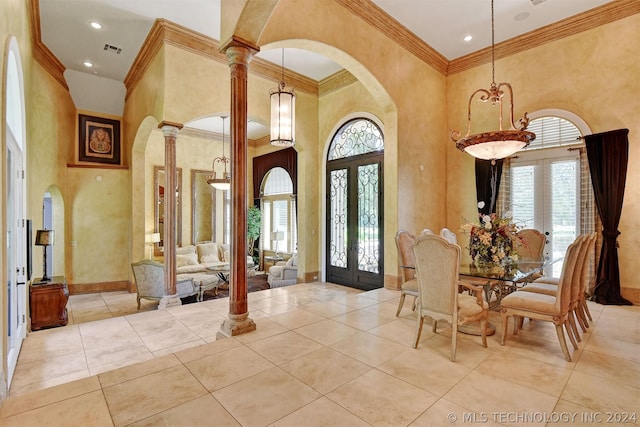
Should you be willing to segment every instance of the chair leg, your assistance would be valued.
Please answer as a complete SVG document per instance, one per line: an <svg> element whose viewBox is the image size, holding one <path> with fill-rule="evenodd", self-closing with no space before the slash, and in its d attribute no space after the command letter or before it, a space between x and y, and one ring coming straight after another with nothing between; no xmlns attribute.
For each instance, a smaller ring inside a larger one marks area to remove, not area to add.
<svg viewBox="0 0 640 427"><path fill-rule="evenodd" d="M581 342L581 339L576 321L576 319L574 315L574 311L570 310L568 314L567 321L568 321L573 333L573 336L576 338L577 342Z"/></svg>
<svg viewBox="0 0 640 427"><path fill-rule="evenodd" d="M583 332L583 333L587 333L588 323L580 305L580 303L578 303L575 307L573 311L574 314L576 318L577 322L580 326Z"/></svg>
<svg viewBox="0 0 640 427"><path fill-rule="evenodd" d="M513 334L516 335L517 335L520 316L514 315L513 318L513 330L514 328Z"/></svg>
<svg viewBox="0 0 640 427"><path fill-rule="evenodd" d="M585 312L589 320L589 321L593 321L590 311L587 304L586 300L582 300L582 305Z"/></svg>
<svg viewBox="0 0 640 427"><path fill-rule="evenodd" d="M414 349L417 348L418 344L420 338L423 325L424 319L422 315L419 315L417 321L416 330L415 341L413 347Z"/></svg>
<svg viewBox="0 0 640 427"><path fill-rule="evenodd" d="M417 302L417 297L414 296L412 308L412 311L415 311L416 310Z"/></svg>
<svg viewBox="0 0 640 427"><path fill-rule="evenodd" d="M585 309L585 303L584 301L580 301L577 306L576 310L581 320L581 323L587 330L590 326L587 317Z"/></svg>
<svg viewBox="0 0 640 427"><path fill-rule="evenodd" d="M140 310L140 306L141 306L140 302L140 298L141 297L137 296L137 309Z"/></svg>
<svg viewBox="0 0 640 427"><path fill-rule="evenodd" d="M437 329L437 320L432 318L432 332L435 333L436 333Z"/></svg>
<svg viewBox="0 0 640 427"><path fill-rule="evenodd" d="M501 341L501 345L504 345L505 343L507 333L508 325L508 317L506 314L502 313L501 315L502 331Z"/></svg>
<svg viewBox="0 0 640 427"><path fill-rule="evenodd" d="M564 323L564 326L567 332L567 334L571 342L574 349L576 350L578 349L578 345L575 337L573 328L569 323L571 322L567 319Z"/></svg>
<svg viewBox="0 0 640 427"><path fill-rule="evenodd" d="M567 344L564 335L564 333L562 325L556 325L556 331L558 338L560 342L561 348L565 357L567 361L571 362L571 357L567 347Z"/></svg>
<svg viewBox="0 0 640 427"><path fill-rule="evenodd" d="M451 362L455 362L456 353L457 345L457 323L452 324L452 339L451 358Z"/></svg>
<svg viewBox="0 0 640 427"><path fill-rule="evenodd" d="M403 306L406 294L402 292L401 293L401 294L398 308L396 313L396 317L398 317L400 313Z"/></svg>
<svg viewBox="0 0 640 427"><path fill-rule="evenodd" d="M487 330L488 318L486 317L480 321L481 334L482 340L482 344L486 349L487 345L486 334Z"/></svg>

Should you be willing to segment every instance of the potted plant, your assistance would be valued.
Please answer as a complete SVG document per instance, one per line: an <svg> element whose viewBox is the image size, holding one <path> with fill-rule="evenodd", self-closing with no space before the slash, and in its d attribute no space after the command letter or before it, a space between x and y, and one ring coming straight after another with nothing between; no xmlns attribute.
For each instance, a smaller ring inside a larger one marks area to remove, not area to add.
<svg viewBox="0 0 640 427"><path fill-rule="evenodd" d="M247 217L247 227L248 249L248 255L252 257L256 266L259 262L259 252L256 247L256 242L260 235L261 227L261 213L260 209L255 206L251 206L248 210Z"/></svg>

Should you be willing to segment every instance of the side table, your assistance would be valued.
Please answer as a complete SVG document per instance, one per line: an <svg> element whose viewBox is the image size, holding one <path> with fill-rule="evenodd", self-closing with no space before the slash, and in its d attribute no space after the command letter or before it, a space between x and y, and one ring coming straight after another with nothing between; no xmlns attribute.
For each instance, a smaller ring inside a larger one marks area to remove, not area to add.
<svg viewBox="0 0 640 427"><path fill-rule="evenodd" d="M275 256L264 256L264 260L263 265L264 263L263 271L267 272L268 273L269 268L274 265L276 265L277 262L282 261L285 259L283 257L278 255L279 256L273 255Z"/></svg>
<svg viewBox="0 0 640 427"><path fill-rule="evenodd" d="M66 307L69 294L65 276L55 276L50 281L42 282L41 279L35 279L30 286L30 308L31 330L35 331L44 328L50 327L65 326L68 322L68 315Z"/></svg>

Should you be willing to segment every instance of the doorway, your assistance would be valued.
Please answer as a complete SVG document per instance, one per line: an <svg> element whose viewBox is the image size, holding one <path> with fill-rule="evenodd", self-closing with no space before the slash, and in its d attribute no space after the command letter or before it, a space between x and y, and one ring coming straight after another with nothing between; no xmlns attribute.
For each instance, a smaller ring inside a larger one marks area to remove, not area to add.
<svg viewBox="0 0 640 427"><path fill-rule="evenodd" d="M384 145L381 129L372 121L363 117L346 122L336 133L329 149L327 163L326 251L327 281L364 290L370 290L382 287L384 283L383 258L383 173Z"/></svg>

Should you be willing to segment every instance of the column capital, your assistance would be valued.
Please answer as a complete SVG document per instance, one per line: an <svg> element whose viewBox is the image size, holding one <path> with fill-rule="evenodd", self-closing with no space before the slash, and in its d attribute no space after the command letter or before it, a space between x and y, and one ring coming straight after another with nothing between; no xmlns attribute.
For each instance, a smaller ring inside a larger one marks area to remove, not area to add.
<svg viewBox="0 0 640 427"><path fill-rule="evenodd" d="M170 136L177 136L179 130L183 128L183 124L179 123L166 121L163 121L158 124L158 128L162 129L163 132L165 137Z"/></svg>
<svg viewBox="0 0 640 427"><path fill-rule="evenodd" d="M260 51L260 47L248 41L237 36L233 36L219 46L219 51L225 53L230 47L242 48L246 49L250 51L252 55Z"/></svg>

